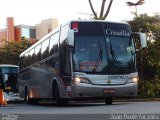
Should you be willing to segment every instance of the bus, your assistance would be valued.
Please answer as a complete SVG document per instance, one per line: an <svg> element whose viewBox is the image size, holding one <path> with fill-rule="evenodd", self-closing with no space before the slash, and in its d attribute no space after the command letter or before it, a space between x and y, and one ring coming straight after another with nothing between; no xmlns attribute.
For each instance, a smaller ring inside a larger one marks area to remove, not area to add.
<svg viewBox="0 0 160 120"><path fill-rule="evenodd" d="M20 62L19 60L20 71L18 79L18 83L20 95L23 98L30 104L36 104L40 100L47 99L51 99L56 101L60 105L67 104L71 100L76 100L103 99L105 102L105 104L112 104L113 98L120 97L134 97L137 95L138 83L138 74L136 66L136 47L135 40L138 39L142 49L147 46L145 34L137 32L138 33L133 33L129 24L125 23L112 22L104 21L87 21L75 20L61 25L40 40L22 53L20 55Z"/></svg>
<svg viewBox="0 0 160 120"><path fill-rule="evenodd" d="M16 65L4 64L0 64L0 88L3 90L4 94L4 98L8 101L10 101L23 100L19 97L19 93L17 84L17 80L19 69L20 68Z"/></svg>

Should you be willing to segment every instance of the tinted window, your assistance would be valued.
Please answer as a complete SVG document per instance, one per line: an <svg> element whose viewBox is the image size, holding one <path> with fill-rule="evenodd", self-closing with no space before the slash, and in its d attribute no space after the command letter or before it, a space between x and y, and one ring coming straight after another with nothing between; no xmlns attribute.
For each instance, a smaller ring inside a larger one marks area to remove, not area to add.
<svg viewBox="0 0 160 120"><path fill-rule="evenodd" d="M97 72L98 73L104 73L106 72L102 70L106 67L107 63L108 65L107 60L107 52L106 43L104 37L96 36L90 37L92 36L88 36L83 37L77 37L75 40L75 51L73 55L74 70L76 71L80 71L93 73Z"/></svg>
<svg viewBox="0 0 160 120"><path fill-rule="evenodd" d="M62 43L66 40L67 36L68 31L67 33L68 29L69 31L69 25L66 25L61 28L60 43Z"/></svg>
<svg viewBox="0 0 160 120"><path fill-rule="evenodd" d="M35 62L38 62L41 58L41 45L40 43L37 47L36 45L35 52Z"/></svg>
<svg viewBox="0 0 160 120"><path fill-rule="evenodd" d="M21 56L23 57L20 57L19 64L20 69L23 69L25 66L25 56Z"/></svg>
<svg viewBox="0 0 160 120"><path fill-rule="evenodd" d="M34 62L34 58L33 60L34 56L33 58L34 54L34 49L33 49L31 50L30 50L28 58L29 60L29 65L33 64Z"/></svg>
<svg viewBox="0 0 160 120"><path fill-rule="evenodd" d="M18 67L1 67L0 70L1 73L18 73Z"/></svg>
<svg viewBox="0 0 160 120"><path fill-rule="evenodd" d="M52 35L50 40L49 51L50 55L54 54L58 52L58 46L59 36L58 32Z"/></svg>
<svg viewBox="0 0 160 120"><path fill-rule="evenodd" d="M48 54L49 50L48 52L49 46L49 38L47 39L44 41L43 40L41 52L42 56L42 59L46 58L47 56L48 58Z"/></svg>
<svg viewBox="0 0 160 120"><path fill-rule="evenodd" d="M28 53L25 53L25 66L26 68L29 64Z"/></svg>

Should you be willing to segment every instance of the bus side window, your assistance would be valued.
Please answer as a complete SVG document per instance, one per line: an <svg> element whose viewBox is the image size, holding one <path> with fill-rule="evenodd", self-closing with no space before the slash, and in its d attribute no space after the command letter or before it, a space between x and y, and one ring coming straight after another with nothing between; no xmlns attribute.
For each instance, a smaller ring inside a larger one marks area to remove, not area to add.
<svg viewBox="0 0 160 120"><path fill-rule="evenodd" d="M57 31L56 33L51 36L49 48L49 54L52 55L53 55L58 52L58 47L59 35Z"/></svg>
<svg viewBox="0 0 160 120"><path fill-rule="evenodd" d="M28 59L29 63L28 64L30 65L34 63L33 54L34 56L34 49L30 50L28 57L29 61Z"/></svg>
<svg viewBox="0 0 160 120"><path fill-rule="evenodd" d="M48 57L49 49L49 38L47 39L44 41L43 40L41 52L42 56L42 59L44 59Z"/></svg>
<svg viewBox="0 0 160 120"><path fill-rule="evenodd" d="M34 59L35 63L36 62L40 61L41 57L41 44L37 45L39 46L36 46L34 54L35 54Z"/></svg>
<svg viewBox="0 0 160 120"><path fill-rule="evenodd" d="M25 67L29 66L29 56L27 52L25 55Z"/></svg>
<svg viewBox="0 0 160 120"><path fill-rule="evenodd" d="M25 66L25 56L21 56L19 61L19 65L20 69L23 69Z"/></svg>

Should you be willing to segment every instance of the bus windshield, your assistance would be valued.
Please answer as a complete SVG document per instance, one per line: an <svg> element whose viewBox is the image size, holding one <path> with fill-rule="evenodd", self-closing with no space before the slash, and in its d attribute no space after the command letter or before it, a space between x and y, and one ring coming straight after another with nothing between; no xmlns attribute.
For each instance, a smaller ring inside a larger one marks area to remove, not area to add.
<svg viewBox="0 0 160 120"><path fill-rule="evenodd" d="M17 81L18 73L18 67L0 67L0 81L1 87L4 91L5 92L9 92L18 93Z"/></svg>
<svg viewBox="0 0 160 120"><path fill-rule="evenodd" d="M91 73L95 73L110 74L114 74L118 73L122 74L123 73L134 72L135 70L135 59L133 53L134 53L133 48L133 46L130 46L129 43L129 38L106 38L106 39L103 37L77 37L75 41L75 51L73 55L74 66L74 70L78 72L78 71ZM108 52L107 49L107 45L108 47Z"/></svg>
<svg viewBox="0 0 160 120"><path fill-rule="evenodd" d="M75 51L73 55L74 65L74 69L75 71L92 72L103 72L103 70L107 65L107 54L106 43L104 37L97 36L95 37L90 37L84 36L86 37L77 37L75 41Z"/></svg>
<svg viewBox="0 0 160 120"><path fill-rule="evenodd" d="M18 73L18 67L0 67L0 73L7 73L5 74L10 73Z"/></svg>
<svg viewBox="0 0 160 120"><path fill-rule="evenodd" d="M132 39L130 34L129 36L126 32L124 33L115 33L119 30L114 30L114 34L109 28L107 32L104 27L101 27L102 31L101 30L102 34L99 33L96 37L96 33L94 32L93 36L90 31L89 35L86 35L86 31L85 35L80 33L76 33L75 38L75 46L73 54L74 72L83 72L91 74L126 74L137 71L136 70L135 63L135 57L134 52L135 54L133 41Z"/></svg>

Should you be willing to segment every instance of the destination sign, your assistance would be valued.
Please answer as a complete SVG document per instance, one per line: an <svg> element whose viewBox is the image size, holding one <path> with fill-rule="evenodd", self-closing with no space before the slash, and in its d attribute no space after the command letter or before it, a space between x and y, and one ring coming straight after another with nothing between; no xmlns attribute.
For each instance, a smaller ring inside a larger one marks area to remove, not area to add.
<svg viewBox="0 0 160 120"><path fill-rule="evenodd" d="M122 29L123 30L118 30L106 29L106 34L109 36L122 36L129 37L130 36L130 32Z"/></svg>

